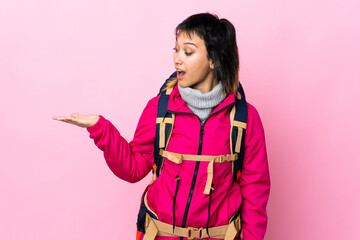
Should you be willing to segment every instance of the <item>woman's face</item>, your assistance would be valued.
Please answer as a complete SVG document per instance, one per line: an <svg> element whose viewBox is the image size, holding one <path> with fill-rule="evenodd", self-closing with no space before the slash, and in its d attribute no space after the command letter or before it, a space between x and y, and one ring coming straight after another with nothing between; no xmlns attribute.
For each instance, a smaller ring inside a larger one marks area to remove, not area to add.
<svg viewBox="0 0 360 240"><path fill-rule="evenodd" d="M191 87L199 90L205 93L210 91L217 83L214 74L214 67L212 62L207 56L208 54L206 48L205 43L200 37L195 34L191 34L191 38L184 32L180 32L177 37L175 44L173 59L177 72L177 76L178 82L181 87Z"/></svg>

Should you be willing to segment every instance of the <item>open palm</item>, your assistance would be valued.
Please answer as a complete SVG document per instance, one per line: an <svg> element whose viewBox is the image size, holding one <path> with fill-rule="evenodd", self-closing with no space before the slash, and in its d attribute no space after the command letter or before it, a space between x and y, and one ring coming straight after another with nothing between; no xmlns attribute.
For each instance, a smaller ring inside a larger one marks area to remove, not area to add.
<svg viewBox="0 0 360 240"><path fill-rule="evenodd" d="M81 127L86 128L94 126L99 119L99 115L94 114L90 114L84 115L77 113L72 113L70 117L58 116L53 116L52 118L55 120L57 120L65 122Z"/></svg>

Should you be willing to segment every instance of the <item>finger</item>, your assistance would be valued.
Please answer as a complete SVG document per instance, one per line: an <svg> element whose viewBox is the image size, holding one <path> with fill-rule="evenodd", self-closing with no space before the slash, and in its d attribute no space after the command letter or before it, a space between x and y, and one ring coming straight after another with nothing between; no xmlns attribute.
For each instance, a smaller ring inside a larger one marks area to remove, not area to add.
<svg viewBox="0 0 360 240"><path fill-rule="evenodd" d="M58 120L61 121L71 124L79 126L80 122L73 119L67 118L62 119Z"/></svg>
<svg viewBox="0 0 360 240"><path fill-rule="evenodd" d="M68 117L60 116L53 116L52 118L55 120L59 120L70 119Z"/></svg>
<svg viewBox="0 0 360 240"><path fill-rule="evenodd" d="M73 118L61 116L56 116L54 117L53 118L53 119L69 123L74 124L78 123L78 120Z"/></svg>

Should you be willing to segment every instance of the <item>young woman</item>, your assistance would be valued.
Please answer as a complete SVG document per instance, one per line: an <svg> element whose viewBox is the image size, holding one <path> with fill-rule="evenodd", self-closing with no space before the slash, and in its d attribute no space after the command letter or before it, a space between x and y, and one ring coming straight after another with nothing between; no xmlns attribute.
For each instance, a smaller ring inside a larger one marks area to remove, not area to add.
<svg viewBox="0 0 360 240"><path fill-rule="evenodd" d="M138 239L233 239L256 240L263 239L267 225L266 207L269 195L270 181L263 127L257 110L250 104L246 103L245 122L238 122L238 136L235 147L232 141L235 135L230 134L234 127L235 106L238 101L245 100L245 95L236 91L240 85L238 78L239 61L234 26L227 20L208 13L191 15L177 26L175 32L174 64L177 72L176 77L168 80L161 94L149 100L141 116L132 141L127 142L111 122L100 115L89 115L73 114L69 117L56 116L54 119L85 127L97 146L104 152L104 156L109 167L116 176L128 182L138 182L154 168L154 178L144 193L138 219ZM159 117L159 100L162 95L168 95L165 117ZM172 126L170 136L166 142L162 133L169 122ZM234 163L243 154L243 160L241 171L234 171ZM163 159L160 165L154 165L155 158Z"/></svg>

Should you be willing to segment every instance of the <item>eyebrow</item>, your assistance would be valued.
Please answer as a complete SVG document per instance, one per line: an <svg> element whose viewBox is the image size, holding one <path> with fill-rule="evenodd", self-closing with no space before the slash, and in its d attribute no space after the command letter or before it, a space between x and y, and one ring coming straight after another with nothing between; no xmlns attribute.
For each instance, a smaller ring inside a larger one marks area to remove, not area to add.
<svg viewBox="0 0 360 240"><path fill-rule="evenodd" d="M196 47L197 48L199 47L195 46L197 45L191 42L185 42L184 44L192 45ZM176 42L177 44L177 39Z"/></svg>
<svg viewBox="0 0 360 240"><path fill-rule="evenodd" d="M194 43L190 42L185 42L184 44L194 45L197 49L198 48Z"/></svg>

